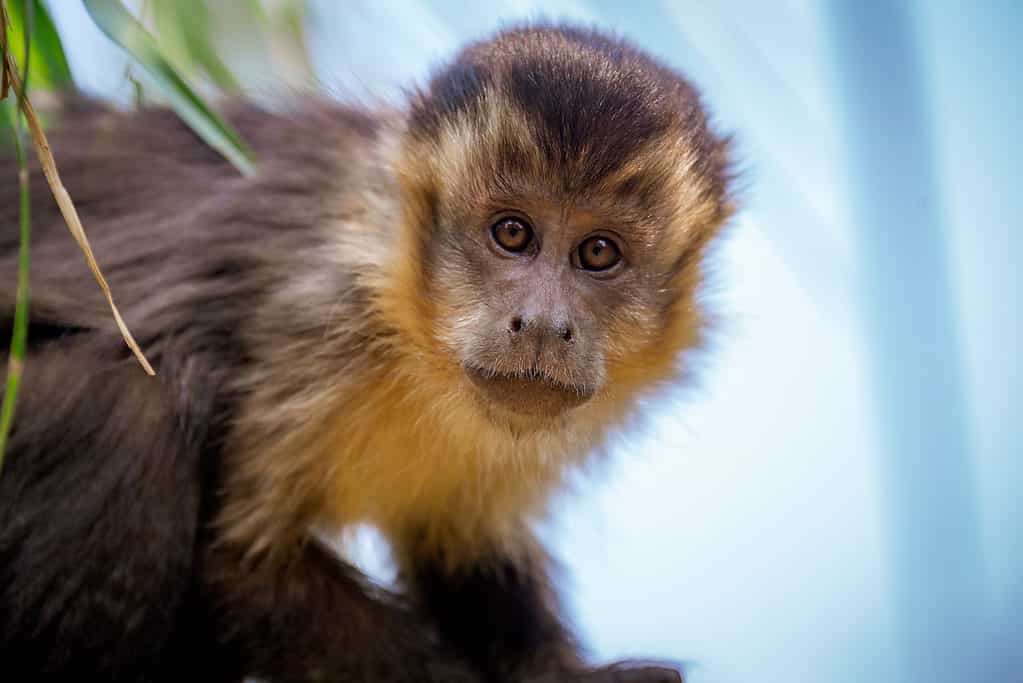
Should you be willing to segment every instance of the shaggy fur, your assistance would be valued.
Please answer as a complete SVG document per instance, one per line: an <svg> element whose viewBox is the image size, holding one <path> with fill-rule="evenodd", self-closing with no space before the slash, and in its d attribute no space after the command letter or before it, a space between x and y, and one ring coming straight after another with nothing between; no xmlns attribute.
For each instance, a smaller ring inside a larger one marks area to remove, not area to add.
<svg viewBox="0 0 1023 683"><path fill-rule="evenodd" d="M259 175L243 179L164 109L121 113L81 99L65 103L51 133L59 167L127 322L159 372L152 380L134 366L37 170L32 173L33 249L30 350L6 467L0 479L0 656L6 681L238 679L249 674L276 680L398 681L673 681L678 674L654 666L586 668L558 615L541 549L529 529L565 476L625 420L642 394L679 377L678 353L698 343L701 320L694 300L704 249L729 214L727 145L710 130L696 93L680 76L623 42L578 29L537 26L509 30L467 48L401 111L369 111L309 100L284 115L235 104L226 112L259 157ZM309 536L311 525L340 529L357 522L374 523L391 542L406 589L400 596L381 591ZM587 393L582 406L537 416L506 410L483 398L465 371L472 366L515 379L524 375ZM12 169L0 192L0 319L13 313L18 203L13 162L3 157L0 168ZM509 209L530 218L537 230L537 253L519 259L495 256L486 227ZM607 277L580 272L565 260L579 240L598 231L620 241L625 265ZM526 342L505 326L525 311L574 331L570 343Z"/></svg>

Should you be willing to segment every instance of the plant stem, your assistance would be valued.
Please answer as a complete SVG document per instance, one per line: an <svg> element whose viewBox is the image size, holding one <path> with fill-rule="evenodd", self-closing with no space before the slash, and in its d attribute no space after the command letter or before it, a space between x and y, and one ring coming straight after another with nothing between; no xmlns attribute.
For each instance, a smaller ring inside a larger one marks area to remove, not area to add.
<svg viewBox="0 0 1023 683"><path fill-rule="evenodd" d="M13 111L15 135L15 148L19 171L20 213L19 265L17 287L17 296L7 368L6 384L0 411L0 472L2 470L7 439L11 428L26 351L27 339L29 297L30 199L30 179L24 147L24 124L21 112L30 74L29 63L30 46L34 17L34 4L29 0L25 0L24 17L24 81L19 95L19 106ZM0 7L0 11L4 11L3 29L4 33L4 50L7 46L6 31L7 25L5 8Z"/></svg>

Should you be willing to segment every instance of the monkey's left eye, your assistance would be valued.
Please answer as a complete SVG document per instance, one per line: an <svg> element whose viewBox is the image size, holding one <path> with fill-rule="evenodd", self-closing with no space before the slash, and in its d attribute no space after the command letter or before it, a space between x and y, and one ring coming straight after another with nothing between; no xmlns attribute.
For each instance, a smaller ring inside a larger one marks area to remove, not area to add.
<svg viewBox="0 0 1023 683"><path fill-rule="evenodd" d="M533 229L525 222L519 218L509 217L501 220L492 226L491 231L493 238L498 245L509 252L518 253L525 251L533 240Z"/></svg>
<svg viewBox="0 0 1023 683"><path fill-rule="evenodd" d="M578 258L579 264L583 269L591 271L606 271L618 264L621 259L621 253L617 245L609 239L601 236L593 236L582 242L578 248Z"/></svg>

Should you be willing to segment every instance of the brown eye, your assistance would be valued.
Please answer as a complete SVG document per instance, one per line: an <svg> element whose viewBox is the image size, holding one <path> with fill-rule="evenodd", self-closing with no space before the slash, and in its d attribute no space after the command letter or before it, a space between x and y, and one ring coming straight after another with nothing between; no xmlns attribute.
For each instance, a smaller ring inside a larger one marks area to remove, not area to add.
<svg viewBox="0 0 1023 683"><path fill-rule="evenodd" d="M605 271L618 264L621 259L621 253L615 242L603 237L596 236L586 239L578 248L578 256L580 265L586 270L595 271Z"/></svg>
<svg viewBox="0 0 1023 683"><path fill-rule="evenodd" d="M505 218L496 223L491 229L492 236L496 243L507 251L515 253L523 252L530 244L533 238L533 230L527 223L517 218Z"/></svg>

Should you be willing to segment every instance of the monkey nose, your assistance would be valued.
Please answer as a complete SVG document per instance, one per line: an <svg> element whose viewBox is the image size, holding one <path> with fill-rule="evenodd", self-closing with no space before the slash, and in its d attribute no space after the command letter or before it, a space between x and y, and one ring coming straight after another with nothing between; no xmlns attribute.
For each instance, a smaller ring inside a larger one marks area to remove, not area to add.
<svg viewBox="0 0 1023 683"><path fill-rule="evenodd" d="M528 337L543 341L556 341L562 343L573 343L575 339L575 334L572 324L566 320L551 321L540 317L527 317L520 315L515 315L509 322L507 329L513 338Z"/></svg>

